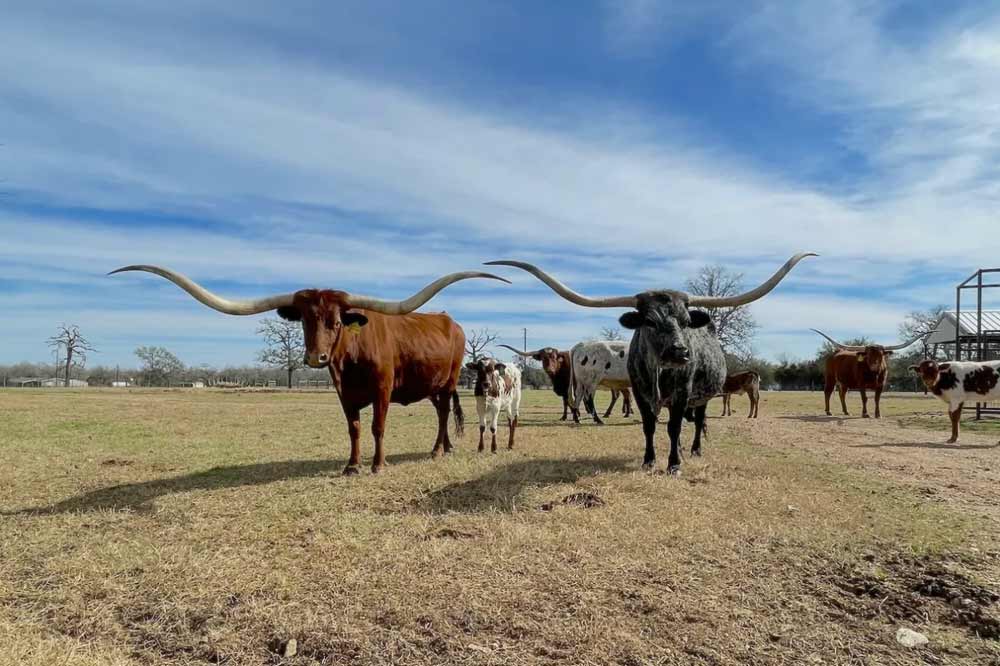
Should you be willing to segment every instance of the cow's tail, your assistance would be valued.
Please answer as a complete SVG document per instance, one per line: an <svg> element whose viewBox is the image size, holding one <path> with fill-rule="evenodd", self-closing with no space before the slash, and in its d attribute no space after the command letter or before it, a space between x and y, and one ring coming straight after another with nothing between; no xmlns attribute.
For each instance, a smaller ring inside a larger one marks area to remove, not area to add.
<svg viewBox="0 0 1000 666"><path fill-rule="evenodd" d="M452 397L451 395L454 417L454 431L456 437L462 437L464 434L464 413L461 406L458 392L457 390L452 392Z"/></svg>

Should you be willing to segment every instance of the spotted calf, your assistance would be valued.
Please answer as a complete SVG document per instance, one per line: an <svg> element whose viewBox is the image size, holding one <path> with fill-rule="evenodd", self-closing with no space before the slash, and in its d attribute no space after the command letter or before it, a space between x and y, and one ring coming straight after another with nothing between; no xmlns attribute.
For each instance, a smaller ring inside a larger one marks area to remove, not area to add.
<svg viewBox="0 0 1000 666"><path fill-rule="evenodd" d="M957 443L959 436L959 425L962 409L966 401L985 402L1000 400L1000 361L982 362L958 362L938 363L932 360L926 360L917 365L910 366L921 378L928 390L947 404L952 426L952 433L948 443Z"/></svg>
<svg viewBox="0 0 1000 666"><path fill-rule="evenodd" d="M492 453L497 451L496 433L499 414L506 409L509 429L508 449L513 449L521 398L521 372L516 366L504 364L493 359L480 359L465 366L476 373L475 393L480 429L478 452L485 451L484 433L488 423L492 436L491 447Z"/></svg>

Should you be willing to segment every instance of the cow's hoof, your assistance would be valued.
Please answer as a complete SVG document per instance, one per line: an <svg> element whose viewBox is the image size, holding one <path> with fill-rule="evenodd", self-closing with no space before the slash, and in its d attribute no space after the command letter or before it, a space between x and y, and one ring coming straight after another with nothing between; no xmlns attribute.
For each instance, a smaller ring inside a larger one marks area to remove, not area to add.
<svg viewBox="0 0 1000 666"><path fill-rule="evenodd" d="M866 414L862 414L862 418L867 418L865 419L871 418L869 414L865 413Z"/></svg>
<svg viewBox="0 0 1000 666"><path fill-rule="evenodd" d="M481 447L478 447L478 453L483 453L485 449L483 446L479 446Z"/></svg>
<svg viewBox="0 0 1000 666"><path fill-rule="evenodd" d="M349 465L345 467L342 473L343 476L355 476L360 474L360 469L359 465Z"/></svg>
<svg viewBox="0 0 1000 666"><path fill-rule="evenodd" d="M947 440L946 443L950 444L954 444L958 442L959 441L955 438L951 438Z"/></svg>
<svg viewBox="0 0 1000 666"><path fill-rule="evenodd" d="M642 464L642 468L644 471L651 472L655 470L655 461L647 461Z"/></svg>
<svg viewBox="0 0 1000 666"><path fill-rule="evenodd" d="M828 412L825 412L826 416L832 416L832 413L830 411L826 411Z"/></svg>
<svg viewBox="0 0 1000 666"><path fill-rule="evenodd" d="M374 474L378 474L385 470L386 465L381 465L373 464L371 468L371 473Z"/></svg>
<svg viewBox="0 0 1000 666"><path fill-rule="evenodd" d="M702 453L700 448L696 449L692 449L691 451L691 455L697 457L701 457Z"/></svg>
<svg viewBox="0 0 1000 666"><path fill-rule="evenodd" d="M443 454L442 449L435 447L432 451L432 458L437 459L435 458L440 458Z"/></svg>
<svg viewBox="0 0 1000 666"><path fill-rule="evenodd" d="M675 477L681 477L681 470L680 465L671 465L668 469L668 475Z"/></svg>

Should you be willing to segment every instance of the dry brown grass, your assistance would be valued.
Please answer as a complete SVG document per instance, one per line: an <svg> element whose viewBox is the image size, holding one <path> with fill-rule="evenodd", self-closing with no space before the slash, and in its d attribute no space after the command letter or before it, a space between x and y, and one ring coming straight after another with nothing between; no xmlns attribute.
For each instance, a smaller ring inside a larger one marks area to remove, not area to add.
<svg viewBox="0 0 1000 666"><path fill-rule="evenodd" d="M9 391L0 394L0 662L42 664L366 664L393 663L432 664L1000 664L994 630L1000 561L997 542L998 492L972 473L1000 451L900 449L917 434L930 442L947 428L942 418L903 430L897 420L940 413L937 403L889 398L883 423L818 419L819 394L765 394L759 422L713 418L704 459L686 459L682 479L639 471L642 448L638 423L614 416L605 428L558 423L558 400L549 392L527 392L516 452L476 455L471 431L449 459L429 460L435 427L430 405L392 406L389 421L387 474L345 478L346 429L333 393ZM946 458L958 471L939 471L942 502L920 491L932 478L907 464ZM893 640L899 625L928 633L930 646L908 651ZM964 496L966 459L976 495ZM291 638L297 640L297 656L281 656ZM867 442L889 438L886 448L864 448Z"/></svg>

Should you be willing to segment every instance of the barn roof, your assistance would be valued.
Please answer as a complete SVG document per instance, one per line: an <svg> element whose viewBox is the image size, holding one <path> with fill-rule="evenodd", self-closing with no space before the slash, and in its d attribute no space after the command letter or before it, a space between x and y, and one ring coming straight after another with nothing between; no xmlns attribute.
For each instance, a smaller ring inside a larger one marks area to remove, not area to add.
<svg viewBox="0 0 1000 666"><path fill-rule="evenodd" d="M927 344L943 344L954 343L956 334L956 320L954 312L945 312L939 319L934 329L926 341ZM982 332L989 337L1000 338L1000 310L983 310L982 315ZM975 337L977 330L977 313L974 309L970 311L960 311L960 333L962 337Z"/></svg>

